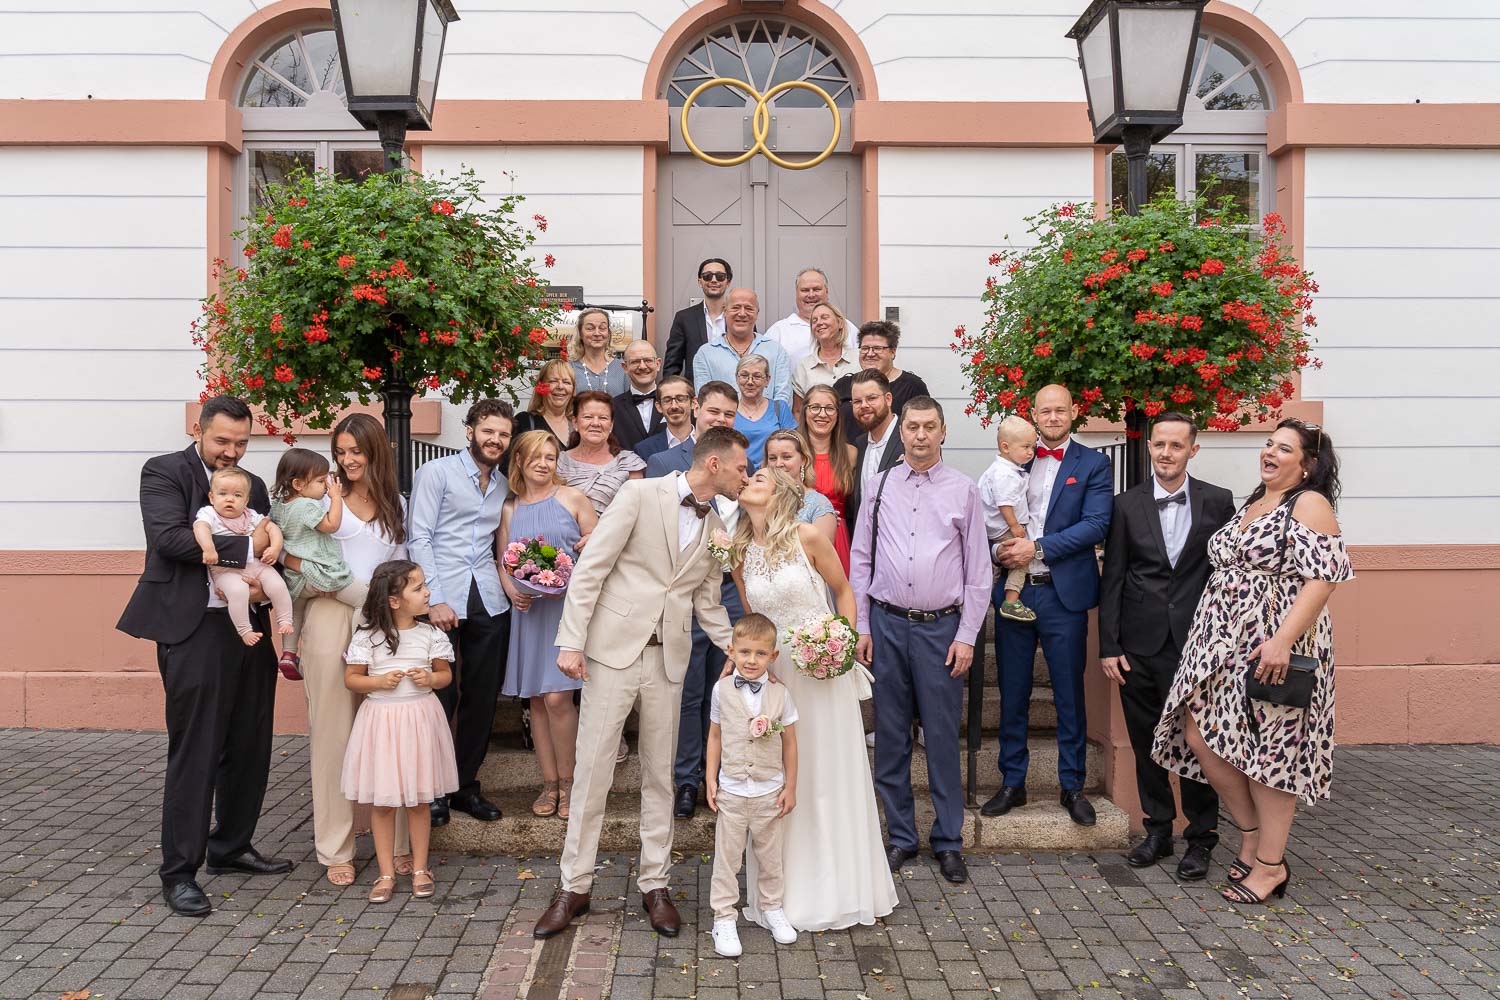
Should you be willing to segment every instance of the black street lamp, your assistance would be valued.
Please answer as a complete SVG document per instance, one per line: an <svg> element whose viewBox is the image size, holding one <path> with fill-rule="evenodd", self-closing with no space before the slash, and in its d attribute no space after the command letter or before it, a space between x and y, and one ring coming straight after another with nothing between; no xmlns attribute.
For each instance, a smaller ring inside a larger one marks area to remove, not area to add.
<svg viewBox="0 0 1500 1000"><path fill-rule="evenodd" d="M1094 0L1066 36L1077 41L1095 144L1123 145L1128 167L1127 213L1135 216L1148 198L1147 168L1151 146L1181 126L1194 49L1206 0ZM1146 417L1139 408L1127 414L1127 430L1140 436L1126 448L1126 485L1142 482L1149 467L1145 449Z"/></svg>
<svg viewBox="0 0 1500 1000"><path fill-rule="evenodd" d="M348 110L364 127L377 130L383 150L382 172L399 171L407 130L430 131L447 25L459 18L450 0L331 0ZM395 363L387 360L387 375L382 385L384 423L395 450L399 481L403 494L410 493L412 466L410 426L412 385Z"/></svg>

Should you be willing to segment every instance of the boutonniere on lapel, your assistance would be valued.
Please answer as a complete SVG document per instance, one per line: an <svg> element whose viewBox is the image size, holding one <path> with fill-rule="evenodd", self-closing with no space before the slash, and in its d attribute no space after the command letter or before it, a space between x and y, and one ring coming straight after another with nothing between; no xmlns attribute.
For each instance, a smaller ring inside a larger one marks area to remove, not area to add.
<svg viewBox="0 0 1500 1000"><path fill-rule="evenodd" d="M1069 476L1066 480L1064 485L1075 485L1077 482L1077 478Z"/></svg>

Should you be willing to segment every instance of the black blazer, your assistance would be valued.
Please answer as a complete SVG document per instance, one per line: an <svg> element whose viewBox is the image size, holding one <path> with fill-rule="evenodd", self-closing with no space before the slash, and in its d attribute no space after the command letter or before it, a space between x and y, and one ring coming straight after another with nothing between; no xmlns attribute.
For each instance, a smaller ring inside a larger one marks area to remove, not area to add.
<svg viewBox="0 0 1500 1000"><path fill-rule="evenodd" d="M1233 517L1236 509L1229 490L1189 477L1190 528L1187 540L1175 568L1169 563L1151 479L1116 496L1105 550L1098 619L1100 656L1117 656L1127 652L1147 656L1160 652L1169 636L1182 649L1190 632L1196 608L1212 570L1206 550L1210 536Z"/></svg>
<svg viewBox="0 0 1500 1000"><path fill-rule="evenodd" d="M697 352L707 341L707 328L703 305L699 303L678 311L674 316L664 354L662 377L678 375L692 380L694 358Z"/></svg>
<svg viewBox="0 0 1500 1000"><path fill-rule="evenodd" d="M860 479L869 442L869 434L861 431L853 442L856 449L855 464L855 485L852 497L845 507L847 525L849 534L852 540L863 496ZM892 439L887 445L877 469L877 477L871 479L871 489L878 489L878 473L882 473L900 464L904 456L904 444L900 436L898 423L893 419L890 431Z"/></svg>
<svg viewBox="0 0 1500 1000"><path fill-rule="evenodd" d="M643 424L638 408L632 398L631 389L612 398L613 415L613 433L616 440L623 449L633 450L643 439L665 428L665 419L658 406L653 402L649 427Z"/></svg>
<svg viewBox="0 0 1500 1000"><path fill-rule="evenodd" d="M164 644L183 642L198 628L207 606L207 577L200 547L192 532L196 512L208 502L208 478L195 443L183 451L150 458L141 470L140 505L147 548L143 573L116 627L126 634ZM222 566L243 566L250 550L249 538L215 537L215 542ZM250 508L264 515L269 513L268 491L263 481L252 474Z"/></svg>

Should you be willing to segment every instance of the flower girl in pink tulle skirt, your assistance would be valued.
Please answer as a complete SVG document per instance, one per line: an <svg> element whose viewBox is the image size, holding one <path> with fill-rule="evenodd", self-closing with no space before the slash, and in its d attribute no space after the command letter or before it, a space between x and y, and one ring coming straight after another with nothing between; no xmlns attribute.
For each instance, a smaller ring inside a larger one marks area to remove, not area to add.
<svg viewBox="0 0 1500 1000"><path fill-rule="evenodd" d="M389 902L395 890L394 847L395 809L406 809L413 857L412 892L420 899L434 894L434 879L427 868L430 833L430 801L459 789L452 735L435 691L450 684L454 649L444 632L417 618L429 611L429 592L422 569L410 561L398 560L381 563L373 573L362 615L345 655L345 687L365 696L354 721L343 764L342 791L350 800L372 805L372 830L380 875L368 896L371 903Z"/></svg>

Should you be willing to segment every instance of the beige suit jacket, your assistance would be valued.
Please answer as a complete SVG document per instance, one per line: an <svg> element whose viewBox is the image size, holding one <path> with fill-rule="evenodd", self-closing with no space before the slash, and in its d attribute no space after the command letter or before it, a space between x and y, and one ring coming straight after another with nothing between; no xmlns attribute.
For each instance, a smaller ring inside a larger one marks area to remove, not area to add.
<svg viewBox="0 0 1500 1000"><path fill-rule="evenodd" d="M678 551L679 473L658 479L627 481L604 512L578 561L571 578L556 641L560 648L582 650L588 658L618 670L628 667L639 658L653 632L661 637L665 670L670 681L680 684L690 661L694 614L712 642L726 649L731 641L731 625L721 601L722 568L707 549L710 532L724 528L716 513L709 513L697 540L684 551Z"/></svg>

